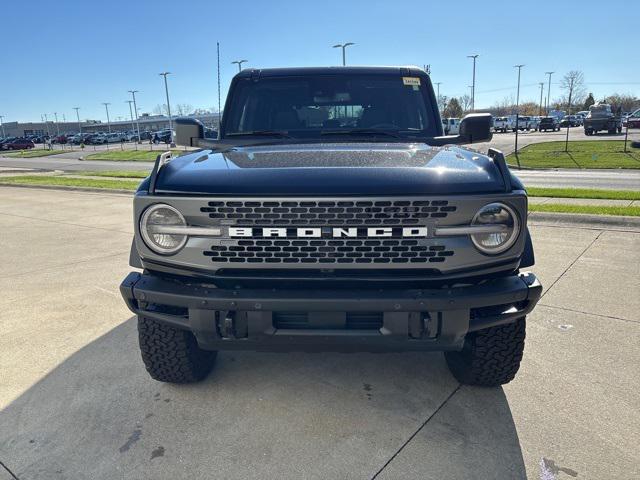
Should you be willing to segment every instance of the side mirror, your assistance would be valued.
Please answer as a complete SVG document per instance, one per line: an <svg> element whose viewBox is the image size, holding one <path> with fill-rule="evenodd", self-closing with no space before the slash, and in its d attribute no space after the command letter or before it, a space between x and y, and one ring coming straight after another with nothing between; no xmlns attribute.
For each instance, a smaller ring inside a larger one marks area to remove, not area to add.
<svg viewBox="0 0 640 480"><path fill-rule="evenodd" d="M488 141L492 139L491 127L492 117L490 113L478 113L476 114L470 114L464 117L460 123L458 135L450 135L435 137L430 140L429 144L437 146L452 144L467 144Z"/></svg>
<svg viewBox="0 0 640 480"><path fill-rule="evenodd" d="M479 113L475 114L470 114L464 117L460 123L459 132L460 141L455 143L475 143L487 141L492 139L491 127L492 117L490 113Z"/></svg>
<svg viewBox="0 0 640 480"><path fill-rule="evenodd" d="M175 141L176 145L197 147L199 143L199 140L203 139L205 130L204 125L199 120L191 118L177 118L175 121Z"/></svg>

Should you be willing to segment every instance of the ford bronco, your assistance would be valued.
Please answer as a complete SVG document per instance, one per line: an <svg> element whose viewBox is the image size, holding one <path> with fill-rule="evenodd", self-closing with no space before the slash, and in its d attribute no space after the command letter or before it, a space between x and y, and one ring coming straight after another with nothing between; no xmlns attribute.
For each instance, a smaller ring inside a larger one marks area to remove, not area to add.
<svg viewBox="0 0 640 480"><path fill-rule="evenodd" d="M133 200L135 233L129 263L140 271L131 272L121 284L121 294L138 319L139 344L147 371L157 381L181 383L201 380L211 371L218 350L297 351L442 351L455 378L465 384L496 386L513 380L523 356L526 316L535 306L543 289L534 275L524 270L534 264L533 248L527 227L527 195L521 182L509 171L502 153L490 148L487 154L457 146L490 140L491 115L469 114L461 121L458 134L445 137L429 75L415 67L334 67L320 68L247 69L232 79L217 139L205 138L203 125L192 119L176 120L176 143L200 149L172 159L170 152L159 156L149 177L142 182Z"/></svg>

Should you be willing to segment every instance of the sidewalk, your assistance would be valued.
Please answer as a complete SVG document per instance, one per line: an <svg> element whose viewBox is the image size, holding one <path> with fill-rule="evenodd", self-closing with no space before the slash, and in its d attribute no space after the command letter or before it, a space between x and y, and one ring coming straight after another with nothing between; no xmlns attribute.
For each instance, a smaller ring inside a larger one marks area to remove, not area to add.
<svg viewBox="0 0 640 480"><path fill-rule="evenodd" d="M575 205L601 206L622 207L635 206L640 207L640 200L625 200L603 199L573 198L540 197L533 197L529 196L529 204L552 204Z"/></svg>

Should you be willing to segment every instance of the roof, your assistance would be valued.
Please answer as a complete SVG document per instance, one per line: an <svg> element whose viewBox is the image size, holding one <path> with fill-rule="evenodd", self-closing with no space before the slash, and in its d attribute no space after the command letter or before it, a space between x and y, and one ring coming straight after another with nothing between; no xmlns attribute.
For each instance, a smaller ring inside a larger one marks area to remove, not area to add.
<svg viewBox="0 0 640 480"><path fill-rule="evenodd" d="M235 77L250 77L255 75L264 76L284 76L307 75L331 75L354 74L369 74L374 75L378 74L417 75L428 75L424 70L416 66L330 66L328 67L290 67L257 69L251 68L245 69L238 73Z"/></svg>

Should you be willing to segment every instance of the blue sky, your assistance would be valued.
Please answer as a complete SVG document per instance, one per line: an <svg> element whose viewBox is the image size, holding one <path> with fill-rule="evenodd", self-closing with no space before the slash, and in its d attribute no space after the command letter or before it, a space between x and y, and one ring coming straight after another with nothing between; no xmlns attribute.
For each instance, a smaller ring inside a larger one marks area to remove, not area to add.
<svg viewBox="0 0 640 480"><path fill-rule="evenodd" d="M348 50L347 63L356 65L393 64L431 64L433 82L442 82L441 94L454 97L468 92L472 79L471 61L465 55L478 52L476 107L485 107L515 92L517 77L513 65L523 62L521 99L537 101L539 94L538 82L545 81L544 71L555 70L554 83L568 70L583 70L588 90L599 96L614 92L640 94L640 69L638 36L639 0L618 1L610 8L605 1L440 1L269 1L116 0L94 1L3 1L1 38L0 113L6 121L39 120L42 113L75 119L74 106L81 107L81 117L106 120L102 102L111 102L111 118L128 117L127 90L137 89L140 111L149 112L164 100L164 86L158 72L169 70L175 73L169 77L171 103L187 103L196 107L217 106L216 41L221 41L222 98L237 67L229 62L246 58L250 67L333 65L341 63L340 51L329 47L348 40L357 44ZM560 93L557 84L552 86L552 95Z"/></svg>

